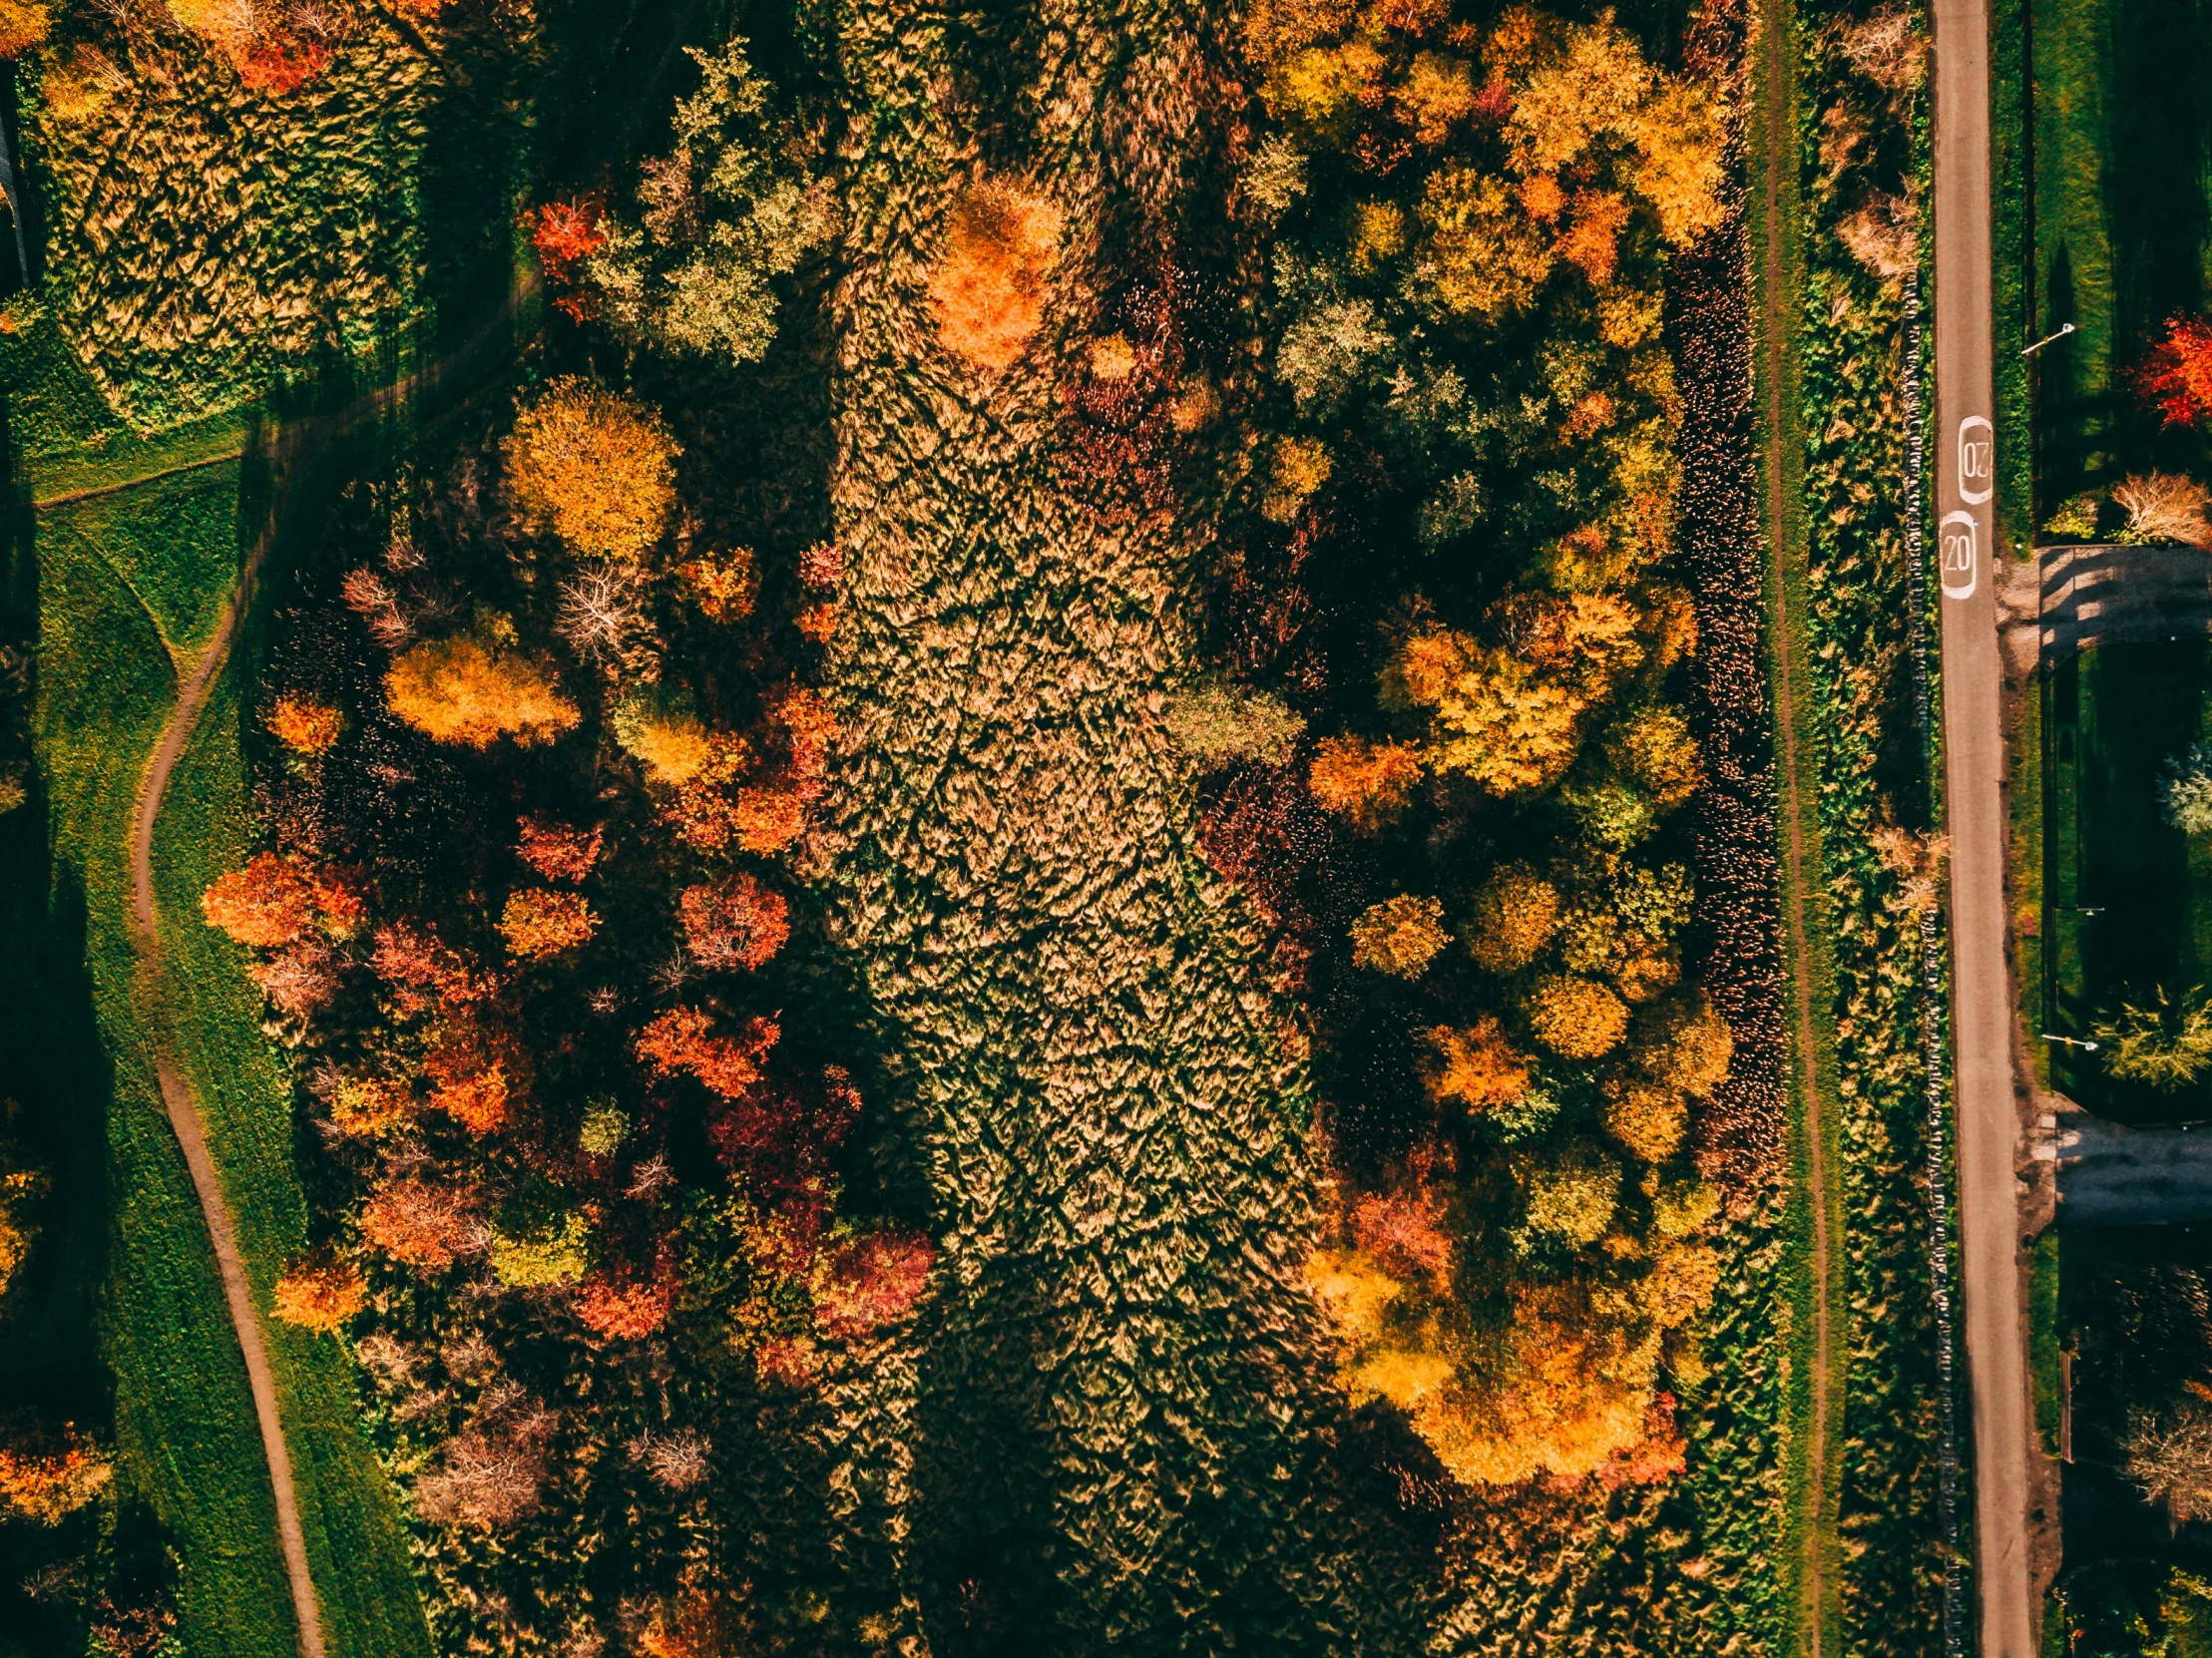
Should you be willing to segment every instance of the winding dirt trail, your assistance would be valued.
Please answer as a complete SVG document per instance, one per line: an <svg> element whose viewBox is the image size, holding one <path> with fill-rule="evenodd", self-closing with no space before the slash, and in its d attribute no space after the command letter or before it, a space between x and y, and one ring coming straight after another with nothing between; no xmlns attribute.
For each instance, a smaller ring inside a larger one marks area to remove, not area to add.
<svg viewBox="0 0 2212 1658"><path fill-rule="evenodd" d="M236 1230L210 1146L200 1105L155 1020L153 1060L166 1111L178 1139L206 1222L232 1325L243 1357L269 1473L302 1658L325 1658L326 1648L263 1327L238 1246ZM276 538L273 509L242 564L218 628L184 676L175 710L149 759L134 808L130 847L135 933L143 970L158 985L161 970L159 917L153 883L153 840L165 795L246 617L255 582ZM444 356L330 414L279 433L271 454L276 477L455 371L494 340L540 285L534 274L516 286L495 316Z"/></svg>
<svg viewBox="0 0 2212 1658"><path fill-rule="evenodd" d="M160 1090L207 1223L233 1329L240 1345L272 1484L279 1534L303 1658L324 1658L325 1646L261 1320L254 1303L227 1203L211 1152L198 1102L167 1047L157 1047L154 1057ZM155 826L166 792L246 614L253 582L273 540L273 526L263 528L240 572L217 633L200 654L181 688L178 704L150 761L134 810L131 847L134 912L140 955L151 973L159 973L159 933L153 886L152 851Z"/></svg>
<svg viewBox="0 0 2212 1658"><path fill-rule="evenodd" d="M1828 1658L1829 1561L1839 1503L1830 1472L1838 1391L1834 1374L1836 1284L1832 1230L1835 1201L1827 1155L1828 1115L1820 1073L1809 907L1820 864L1804 827L1810 807L1809 761L1801 743L1796 677L1797 624L1787 567L1790 517L1785 443L1794 426L1785 396L1788 326L1783 308L1791 292L1784 213L1795 204L1782 173L1794 142L1786 55L1789 31L1780 0L1769 0L1759 16L1759 72L1764 116L1762 198L1760 353L1767 482L1767 528L1774 561L1771 625L1782 855L1785 861L1784 918L1788 936L1788 991L1802 1110L1811 1232L1811 1366L1801 1526L1799 1626L1806 1658Z"/></svg>

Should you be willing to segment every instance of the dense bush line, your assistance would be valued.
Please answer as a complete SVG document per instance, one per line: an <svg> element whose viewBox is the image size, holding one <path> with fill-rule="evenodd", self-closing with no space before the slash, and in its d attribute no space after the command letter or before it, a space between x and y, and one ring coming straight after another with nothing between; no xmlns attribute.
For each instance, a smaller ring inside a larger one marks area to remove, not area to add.
<svg viewBox="0 0 2212 1658"><path fill-rule="evenodd" d="M1921 915L1939 902L1944 848L1931 840L1927 743L1915 720L1908 616L1928 599L1909 585L1905 524L1907 284L1920 281L1926 146L1925 47L1918 20L1903 9L1828 9L1802 13L1799 27L1807 277L1802 324L1810 665L1821 778L1818 806L1834 927L1835 1024L1843 1153L1845 1288L1850 1314L1840 1524L1846 1541L1841 1599L1847 1640L1868 1652L1925 1652L1941 1637L1944 1540L1938 1531L1937 1364L1930 1269L1926 1059L1920 1045L1925 991Z"/></svg>

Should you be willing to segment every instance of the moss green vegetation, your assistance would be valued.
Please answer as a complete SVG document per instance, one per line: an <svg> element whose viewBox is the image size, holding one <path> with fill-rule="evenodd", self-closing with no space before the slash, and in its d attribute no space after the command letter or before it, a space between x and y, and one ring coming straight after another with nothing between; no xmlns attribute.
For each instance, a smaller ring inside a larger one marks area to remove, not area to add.
<svg viewBox="0 0 2212 1658"><path fill-rule="evenodd" d="M2212 684L2212 650L2201 640L2098 645L2051 670L2046 696L2047 877L2045 914L2050 1030L2078 1036L2125 1004L2145 1005L2163 988L2175 1001L2212 981L2212 846L2165 821L2158 788L2168 765L2204 736ZM2111 1078L2095 1055L2065 1047L2051 1057L2053 1086L2090 1109L2126 1122L2193 1120L2212 1114L2212 1078L2169 1091Z"/></svg>
<svg viewBox="0 0 2212 1658"><path fill-rule="evenodd" d="M2212 211L2202 158L2212 131L2212 100L2200 71L2212 42L2212 16L2189 0L2027 0L2031 7L2033 315L2044 333L2071 321L2078 331L2035 358L2036 507L2043 515L2077 492L2151 466L2203 469L2204 440L2184 431L2162 431L2125 388L2124 377L2169 316L2204 306Z"/></svg>
<svg viewBox="0 0 2212 1658"><path fill-rule="evenodd" d="M226 461L198 466L68 505L44 515L41 532L42 562L103 567L154 625L165 648L182 661L211 639L237 573L238 462Z"/></svg>
<svg viewBox="0 0 2212 1658"><path fill-rule="evenodd" d="M217 464L239 454L248 441L249 416L239 410L149 435L136 433L110 409L64 337L48 306L18 296L0 308L7 325L0 333L0 360L4 360L13 459L34 502L49 503L185 468Z"/></svg>
<svg viewBox="0 0 2212 1658"><path fill-rule="evenodd" d="M307 1249L309 1220L293 1161L293 1081L260 1030L261 994L244 973L245 954L200 922L199 896L217 876L244 862L251 839L237 672L232 668L221 680L172 781L154 843L157 903L164 920L164 1003L156 1017L200 1102L260 1306L266 1307L277 1272ZM427 1653L427 1630L407 1565L406 1541L393 1494L356 1421L359 1402L350 1356L342 1345L269 1320L265 1332L283 1409L312 1571L333 1652L367 1658Z"/></svg>
<svg viewBox="0 0 2212 1658"><path fill-rule="evenodd" d="M127 841L140 772L170 713L176 685L168 651L148 613L86 541L65 532L40 567L41 676L36 739L52 817L57 902L81 892L95 1012L115 1071L108 1115L109 1272L102 1300L103 1349L116 1381L118 1452L122 1483L149 1497L178 1538L183 1561L182 1612L186 1637L207 1649L277 1655L289 1650L285 1592L268 1483L236 1343L225 1315L201 1215L148 1067L131 932Z"/></svg>
<svg viewBox="0 0 2212 1658"><path fill-rule="evenodd" d="M2060 1234L2051 1230L2036 1238L2032 1258L2028 1305L2030 1371L2036 1429L2046 1454L2055 1457L2060 1453L2063 1401L2061 1366L2060 1299L2062 1259Z"/></svg>

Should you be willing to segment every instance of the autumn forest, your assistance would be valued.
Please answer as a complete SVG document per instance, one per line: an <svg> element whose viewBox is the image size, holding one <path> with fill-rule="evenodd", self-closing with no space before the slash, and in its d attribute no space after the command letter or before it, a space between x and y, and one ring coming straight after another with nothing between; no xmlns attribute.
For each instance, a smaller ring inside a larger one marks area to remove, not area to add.
<svg viewBox="0 0 2212 1658"><path fill-rule="evenodd" d="M1782 1652L1828 1615L1858 1651L1931 1651L1944 1576L1927 1440L1845 1414L1843 1540L1806 1448L1812 1283L1791 1079L1753 368L1750 18L1738 0L1554 9L1454 0L1254 0L1243 6L614 5L592 0L0 0L31 278L0 307L12 501L0 765L23 1020L0 1050L0 1653L396 1655ZM1853 724L1907 728L1901 512L1814 548L1825 794L1882 853L1839 881L1841 983L1911 987L1931 876L1926 775ZM1797 13L1810 103L1832 96L1862 133L1804 233L1865 353L1822 383L1841 411L1898 351L1921 157L1919 37L1908 13L1838 3ZM1856 1309L1926 1270L1908 1021L1864 1064L1868 1159L1844 1240ZM1932 1337L1918 1314L1861 1336L1885 1421L1932 1422Z"/></svg>

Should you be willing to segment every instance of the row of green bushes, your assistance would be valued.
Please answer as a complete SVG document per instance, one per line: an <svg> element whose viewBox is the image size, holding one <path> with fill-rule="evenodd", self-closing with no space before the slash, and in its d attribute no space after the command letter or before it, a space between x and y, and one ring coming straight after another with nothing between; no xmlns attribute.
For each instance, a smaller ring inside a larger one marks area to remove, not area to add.
<svg viewBox="0 0 2212 1658"><path fill-rule="evenodd" d="M1944 846L1932 833L1931 735L1921 720L1927 668L1916 663L1930 599L1910 550L1909 446L1927 388L1917 292L1926 258L1927 102L1924 24L1905 7L1806 7L1797 20L1804 280L1800 326L1810 720L1820 766L1817 808L1832 936L1838 1140L1842 1151L1842 1461L1838 1511L1842 1637L1852 1650L1883 1654L1934 1651L1946 1627L1941 1487L1945 1441L1940 1398L1930 1200L1948 1202L1948 1168L1932 1189L1929 1016L1941 1020L1944 964L1926 960L1945 877Z"/></svg>

